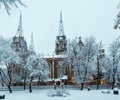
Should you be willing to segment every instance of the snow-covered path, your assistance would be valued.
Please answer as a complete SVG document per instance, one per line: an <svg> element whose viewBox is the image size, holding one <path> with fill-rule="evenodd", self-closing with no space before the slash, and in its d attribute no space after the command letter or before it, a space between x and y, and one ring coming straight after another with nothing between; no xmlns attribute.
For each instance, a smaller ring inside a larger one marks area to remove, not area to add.
<svg viewBox="0 0 120 100"><path fill-rule="evenodd" d="M70 96L64 97L49 97L46 95L48 91L49 90L34 90L32 91L34 92L30 93L27 91L12 91L14 92L10 94L7 90L5 93L6 97L5 96L5 100L120 100L120 93L119 95L115 95L111 93L113 92L111 90L110 94L104 94L100 92L102 91L98 90L99 91L93 90L89 91L85 90L84 91L76 90L69 90L70 94Z"/></svg>

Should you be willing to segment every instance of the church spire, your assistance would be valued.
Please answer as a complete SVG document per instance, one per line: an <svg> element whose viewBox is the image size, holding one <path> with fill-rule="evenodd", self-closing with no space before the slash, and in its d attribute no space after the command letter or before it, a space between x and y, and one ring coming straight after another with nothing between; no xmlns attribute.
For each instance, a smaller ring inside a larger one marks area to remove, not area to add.
<svg viewBox="0 0 120 100"><path fill-rule="evenodd" d="M33 37L33 33L31 33L31 37L30 46L30 52L34 52L34 48Z"/></svg>
<svg viewBox="0 0 120 100"><path fill-rule="evenodd" d="M60 12L60 18L59 27L58 36L56 36L56 41L55 45L56 45L55 49L55 53L58 55L65 54L67 50L67 41L66 37L64 33L64 30L62 18L62 12Z"/></svg>
<svg viewBox="0 0 120 100"><path fill-rule="evenodd" d="M23 31L22 26L22 15L20 10L20 17L18 25L18 27L17 31L16 36L22 36Z"/></svg>
<svg viewBox="0 0 120 100"><path fill-rule="evenodd" d="M64 36L65 34L64 35L64 30L62 18L62 12L60 10L60 19L59 26L59 30L58 35L60 36Z"/></svg>
<svg viewBox="0 0 120 100"><path fill-rule="evenodd" d="M99 48L100 50L104 48L103 47L102 40L100 42Z"/></svg>

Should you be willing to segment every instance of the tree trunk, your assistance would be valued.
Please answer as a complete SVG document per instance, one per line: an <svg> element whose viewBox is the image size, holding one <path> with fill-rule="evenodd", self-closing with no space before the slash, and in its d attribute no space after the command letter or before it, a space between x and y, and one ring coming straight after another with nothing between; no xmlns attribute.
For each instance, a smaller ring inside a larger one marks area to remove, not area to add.
<svg viewBox="0 0 120 100"><path fill-rule="evenodd" d="M9 83L8 88L10 93L12 93L12 90Z"/></svg>
<svg viewBox="0 0 120 100"><path fill-rule="evenodd" d="M23 82L24 88L25 91L26 87L26 76L24 79L24 84Z"/></svg>
<svg viewBox="0 0 120 100"><path fill-rule="evenodd" d="M99 88L99 80L97 78L97 91Z"/></svg>
<svg viewBox="0 0 120 100"><path fill-rule="evenodd" d="M113 91L115 84L115 78L113 74L113 77L112 88Z"/></svg>
<svg viewBox="0 0 120 100"><path fill-rule="evenodd" d="M97 54L97 91L99 88L99 84L100 76L99 69L100 71L99 66L99 56Z"/></svg>
<svg viewBox="0 0 120 100"><path fill-rule="evenodd" d="M32 92L32 87L30 82L29 85L29 92Z"/></svg>
<svg viewBox="0 0 120 100"><path fill-rule="evenodd" d="M83 90L84 84L85 83L81 83L81 87L80 90Z"/></svg>
<svg viewBox="0 0 120 100"><path fill-rule="evenodd" d="M33 77L31 77L29 85L29 92L32 92L32 83Z"/></svg>
<svg viewBox="0 0 120 100"><path fill-rule="evenodd" d="M40 83L40 77L38 77L38 84L37 84L39 87Z"/></svg>

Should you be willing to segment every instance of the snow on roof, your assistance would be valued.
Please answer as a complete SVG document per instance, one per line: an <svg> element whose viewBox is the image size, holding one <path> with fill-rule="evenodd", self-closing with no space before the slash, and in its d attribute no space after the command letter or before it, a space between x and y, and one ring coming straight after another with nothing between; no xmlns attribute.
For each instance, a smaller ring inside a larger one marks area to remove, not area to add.
<svg viewBox="0 0 120 100"><path fill-rule="evenodd" d="M49 78L47 79L45 79L44 82L53 81L53 79Z"/></svg>
<svg viewBox="0 0 120 100"><path fill-rule="evenodd" d="M59 55L53 54L55 55L48 54L43 56L45 57L43 58L66 58L68 56L64 54Z"/></svg>
<svg viewBox="0 0 120 100"><path fill-rule="evenodd" d="M61 81L60 78L58 78L53 81Z"/></svg>
<svg viewBox="0 0 120 100"><path fill-rule="evenodd" d="M61 79L63 80L67 80L68 78L68 76L64 75Z"/></svg>

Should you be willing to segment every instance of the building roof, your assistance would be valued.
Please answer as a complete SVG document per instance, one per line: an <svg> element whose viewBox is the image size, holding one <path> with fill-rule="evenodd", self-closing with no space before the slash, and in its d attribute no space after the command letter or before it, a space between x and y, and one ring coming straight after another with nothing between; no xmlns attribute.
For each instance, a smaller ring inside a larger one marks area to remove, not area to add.
<svg viewBox="0 0 120 100"><path fill-rule="evenodd" d="M51 54L53 55L48 54L46 55L44 55L43 58L66 58L66 55L64 54L59 55L53 54L55 55Z"/></svg>

